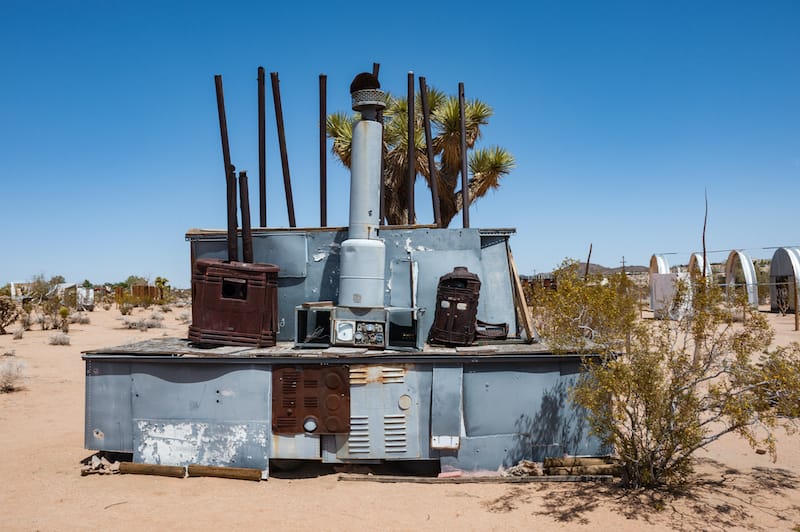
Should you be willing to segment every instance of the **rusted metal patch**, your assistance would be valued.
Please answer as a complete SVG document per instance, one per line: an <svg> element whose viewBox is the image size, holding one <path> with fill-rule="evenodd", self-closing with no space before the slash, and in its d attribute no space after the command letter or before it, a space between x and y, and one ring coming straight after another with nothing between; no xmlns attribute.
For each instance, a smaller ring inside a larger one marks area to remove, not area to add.
<svg viewBox="0 0 800 532"><path fill-rule="evenodd" d="M342 434L350 431L350 368L346 366L318 366L274 366L272 372L272 429L274 434Z"/></svg>

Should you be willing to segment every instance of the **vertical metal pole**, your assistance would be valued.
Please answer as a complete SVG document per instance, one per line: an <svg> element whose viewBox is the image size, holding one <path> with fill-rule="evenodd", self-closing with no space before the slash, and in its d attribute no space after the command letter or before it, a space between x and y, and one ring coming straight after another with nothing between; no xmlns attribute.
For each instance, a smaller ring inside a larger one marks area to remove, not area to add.
<svg viewBox="0 0 800 532"><path fill-rule="evenodd" d="M458 88L460 123L460 131L461 171L462 203L463 228L469 228L469 210L470 200L468 182L468 168L467 153L466 130L464 87L464 82L459 82Z"/></svg>
<svg viewBox="0 0 800 532"><path fill-rule="evenodd" d="M280 93L278 73L272 72L271 77L274 105L275 110L279 144L283 174L284 185L289 222L290 227L294 228L296 225L291 183L285 139L285 132Z"/></svg>
<svg viewBox="0 0 800 532"><path fill-rule="evenodd" d="M249 198L249 192L246 171L239 171L239 178L240 205L242 218L242 240L243 262L248 263L253 263L253 247L251 226Z"/></svg>
<svg viewBox="0 0 800 532"><path fill-rule="evenodd" d="M379 224L382 225L386 219L385 204L385 161L386 151L384 139L384 131L382 126L381 149L382 151L381 156L379 201L379 207L380 211L379 216ZM378 79L380 67L380 63L373 63L373 76ZM381 108L378 112L378 120L383 127L383 111Z"/></svg>
<svg viewBox="0 0 800 532"><path fill-rule="evenodd" d="M327 186L326 143L326 125L327 121L326 100L326 90L327 76L321 73L319 76L319 129L319 155L320 177L320 227L327 227Z"/></svg>
<svg viewBox="0 0 800 532"><path fill-rule="evenodd" d="M415 140L414 81L414 73L410 71L407 76L408 101L407 105L408 113L408 191L408 224L412 226L415 222L414 188L416 176L416 159Z"/></svg>
<svg viewBox="0 0 800 532"><path fill-rule="evenodd" d="M266 138L265 115L266 110L265 93L265 69L262 67L258 67L258 130L259 138L258 142L259 164L259 187L260 227L267 227L266 202Z"/></svg>
<svg viewBox="0 0 800 532"><path fill-rule="evenodd" d="M423 118L423 123L426 140L426 147L429 170L432 197L435 226L441 227L441 213L438 186L437 172L435 162L432 133L430 123L430 112L426 82L426 78L421 76L419 79Z"/></svg>
<svg viewBox="0 0 800 532"><path fill-rule="evenodd" d="M227 234L228 256L229 261L238 261L237 221L236 208L236 192L235 169L231 163L224 101L224 97L222 79L222 75L215 75L215 86L224 165L225 169L227 200Z"/></svg>

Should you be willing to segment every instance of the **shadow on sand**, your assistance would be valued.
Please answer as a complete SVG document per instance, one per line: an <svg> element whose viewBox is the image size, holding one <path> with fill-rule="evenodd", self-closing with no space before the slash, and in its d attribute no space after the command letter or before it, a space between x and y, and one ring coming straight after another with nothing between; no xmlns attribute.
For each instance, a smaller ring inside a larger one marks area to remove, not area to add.
<svg viewBox="0 0 800 532"><path fill-rule="evenodd" d="M785 524L786 529L800 526L800 506L783 501L791 491L798 489L798 476L790 471L779 468L756 467L746 471L729 468L723 464L709 459L699 459L696 463L704 465L705 473L696 475L692 483L681 490L627 490L616 484L601 484L587 483L555 485L549 484L510 487L501 497L482 503L488 511L502 513L533 508L532 515L547 517L558 523L590 525L593 511L603 507L643 525L657 525L679 530L728 530L732 528L766 529L761 522L768 516Z"/></svg>

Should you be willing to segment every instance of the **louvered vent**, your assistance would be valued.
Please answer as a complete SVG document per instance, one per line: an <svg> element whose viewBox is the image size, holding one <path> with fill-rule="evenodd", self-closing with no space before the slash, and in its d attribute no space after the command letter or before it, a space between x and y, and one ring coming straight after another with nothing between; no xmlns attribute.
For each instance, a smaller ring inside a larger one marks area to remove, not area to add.
<svg viewBox="0 0 800 532"><path fill-rule="evenodd" d="M367 384L368 378L368 368L364 366L357 367L350 367L350 385L363 385Z"/></svg>
<svg viewBox="0 0 800 532"><path fill-rule="evenodd" d="M350 433L347 441L349 454L369 454L370 450L369 431L368 416L351 416L350 421Z"/></svg>
<svg viewBox="0 0 800 532"><path fill-rule="evenodd" d="M404 414L386 414L384 417L384 446L387 453L405 453L407 450L407 437L406 418Z"/></svg>
<svg viewBox="0 0 800 532"><path fill-rule="evenodd" d="M382 382L386 384L393 383L405 383L405 369L401 367L382 367Z"/></svg>

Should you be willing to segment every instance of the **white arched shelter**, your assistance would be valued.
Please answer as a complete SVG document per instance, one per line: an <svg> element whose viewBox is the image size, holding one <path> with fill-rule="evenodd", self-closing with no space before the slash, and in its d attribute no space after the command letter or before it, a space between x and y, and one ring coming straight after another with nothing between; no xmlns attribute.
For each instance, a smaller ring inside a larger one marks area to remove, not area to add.
<svg viewBox="0 0 800 532"><path fill-rule="evenodd" d="M778 248L773 255L770 266L770 298L772 311L793 312L796 307L795 295L800 285L800 248Z"/></svg>
<svg viewBox="0 0 800 532"><path fill-rule="evenodd" d="M758 290L756 273L753 262L745 252L734 250L730 252L726 261L725 268L726 284L730 290L736 287L735 274L737 261L741 266L744 278L744 284L746 291L749 304L754 307L758 307Z"/></svg>
<svg viewBox="0 0 800 532"><path fill-rule="evenodd" d="M690 278L697 274L701 274L701 272L705 271L705 277L710 280L712 277L712 270L710 265L705 260L702 253L693 253L690 258L688 266L688 270Z"/></svg>

